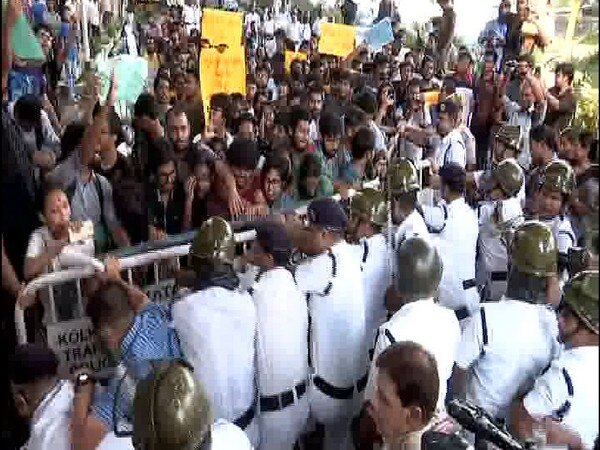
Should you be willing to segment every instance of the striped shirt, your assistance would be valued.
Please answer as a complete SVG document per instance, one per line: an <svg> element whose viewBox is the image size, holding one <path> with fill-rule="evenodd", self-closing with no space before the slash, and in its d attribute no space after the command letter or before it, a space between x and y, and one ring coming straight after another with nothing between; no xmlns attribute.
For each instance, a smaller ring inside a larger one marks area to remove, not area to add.
<svg viewBox="0 0 600 450"><path fill-rule="evenodd" d="M173 359L182 357L178 339L174 329L169 326L170 315L166 306L153 303L149 303L135 318L132 326L123 339L120 346L121 363L135 380L139 380L148 373L149 362L154 360ZM124 420L127 422L131 420L133 393L130 389L123 389L124 382L123 377L115 377L111 381L107 390L96 397L93 407L94 414L107 425L110 431L118 431L116 425Z"/></svg>

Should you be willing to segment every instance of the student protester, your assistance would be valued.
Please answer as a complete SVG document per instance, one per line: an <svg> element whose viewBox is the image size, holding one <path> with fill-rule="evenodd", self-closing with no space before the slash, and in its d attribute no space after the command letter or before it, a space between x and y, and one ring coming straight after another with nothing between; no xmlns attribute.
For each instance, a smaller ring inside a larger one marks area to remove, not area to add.
<svg viewBox="0 0 600 450"><path fill-rule="evenodd" d="M267 158L261 172L261 182L263 193L269 207L269 212L291 209L295 203L290 191L292 184L291 166L289 158L281 154L274 153Z"/></svg>
<svg viewBox="0 0 600 450"><path fill-rule="evenodd" d="M559 132L570 125L574 116L577 102L573 90L574 69L572 64L568 63L560 63L555 70L555 85L546 92L546 98L548 105L548 111L546 115L545 124Z"/></svg>
<svg viewBox="0 0 600 450"><path fill-rule="evenodd" d="M301 201L305 201L329 196L333 195L334 189L332 184L328 177L322 175L320 162L314 154L306 154L299 168L298 172L296 200Z"/></svg>

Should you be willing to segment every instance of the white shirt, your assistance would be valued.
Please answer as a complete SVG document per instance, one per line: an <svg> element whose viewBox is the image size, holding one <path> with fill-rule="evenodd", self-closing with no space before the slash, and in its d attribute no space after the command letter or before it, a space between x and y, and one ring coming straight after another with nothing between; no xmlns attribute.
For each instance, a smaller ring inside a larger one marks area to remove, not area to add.
<svg viewBox="0 0 600 450"><path fill-rule="evenodd" d="M252 450L253 448L246 434L237 426L221 419L216 421L211 435L212 441L210 448L213 450Z"/></svg>
<svg viewBox="0 0 600 450"><path fill-rule="evenodd" d="M275 23L272 19L268 19L264 21L263 26L263 30L265 35L269 35L270 36L274 35L275 27Z"/></svg>
<svg viewBox="0 0 600 450"><path fill-rule="evenodd" d="M287 27L286 34L289 39L297 43L298 43L302 40L302 36L303 26L300 22L296 21L293 21L287 25Z"/></svg>
<svg viewBox="0 0 600 450"><path fill-rule="evenodd" d="M475 279L475 264L478 234L478 222L476 214L465 201L463 196L449 203L442 201L438 207L422 206L426 222L441 232L431 234L432 239L435 243L443 263L443 272L439 290L439 301L442 306L455 310L465 307L472 313L477 309L479 302L479 296L476 286L464 289L463 282Z"/></svg>
<svg viewBox="0 0 600 450"><path fill-rule="evenodd" d="M132 439L128 437L118 437L113 433L115 432L111 432L106 435L97 447L96 450L134 450Z"/></svg>
<svg viewBox="0 0 600 450"><path fill-rule="evenodd" d="M22 450L71 450L70 423L74 393L72 383L61 379L54 388L49 391L40 403L36 409L31 420L30 432L30 436L27 442L22 448Z"/></svg>
<svg viewBox="0 0 600 450"><path fill-rule="evenodd" d="M100 25L100 15L98 7L98 5L95 1L91 0L87 0L87 13L89 24L96 27Z"/></svg>
<svg viewBox="0 0 600 450"><path fill-rule="evenodd" d="M312 364L315 373L334 386L342 388L353 386L365 374L367 367L367 354L365 346L365 325L363 285L359 259L350 245L343 241L334 245L331 249L332 258L328 252L312 258L297 267L295 277L299 288L305 294L309 294L308 304L311 321L311 336L310 347Z"/></svg>
<svg viewBox="0 0 600 450"><path fill-rule="evenodd" d="M254 371L255 350L254 345L256 330L256 311L249 294L232 291L219 287L212 287L191 294L174 303L172 309L173 323L180 339L182 352L194 368L194 372L205 387L212 404L215 418L235 421L251 406L255 398Z"/></svg>
<svg viewBox="0 0 600 450"><path fill-rule="evenodd" d="M532 384L558 353L559 345L557 340L558 330L556 315L547 305L536 305L504 297L498 302L481 304L481 309L485 310L488 343L484 346L483 321L481 313L477 313L465 320L462 338L456 363L460 369L468 370L467 399L480 406L494 417L507 418L510 405L517 394Z"/></svg>
<svg viewBox="0 0 600 450"><path fill-rule="evenodd" d="M598 432L599 408L598 396L599 392L599 349L596 345L566 349L558 359L554 361L548 371L536 380L534 387L523 400L525 408L532 417L544 418L552 415L568 401L571 404L562 421L564 427L578 434L587 448L592 448ZM568 387L567 376L571 383L573 390L570 396ZM567 377L562 371L566 371Z"/></svg>
<svg viewBox="0 0 600 450"><path fill-rule="evenodd" d="M262 273L250 291L256 307L258 321L256 347L257 373L260 396L267 396L276 395L289 390L298 384L308 379L308 310L305 298L296 285L291 273L286 269L279 267Z"/></svg>
<svg viewBox="0 0 600 450"><path fill-rule="evenodd" d="M461 133L456 129L455 129L441 139L439 150L437 154L437 163L439 167L441 167L449 163L456 163L465 169L466 165L466 148Z"/></svg>
<svg viewBox="0 0 600 450"><path fill-rule="evenodd" d="M363 238L359 245L354 245L361 261L365 298L365 315L367 347L369 350L374 346L377 329L385 322L387 314L384 299L386 290L390 280L388 263L387 259L388 249L384 234L377 234L367 238Z"/></svg>
<svg viewBox="0 0 600 450"><path fill-rule="evenodd" d="M515 226L518 221L522 220L523 214L520 201L516 196L511 198L494 202L489 201L483 202L478 206L479 222L479 248L478 273L482 280L488 285L489 300L498 301L505 292L506 286L506 281L491 281L492 273L497 272L507 273L508 260L507 249L502 237L501 229L507 227L512 221ZM501 223L497 223L495 217L495 210L499 211Z"/></svg>
<svg viewBox="0 0 600 450"><path fill-rule="evenodd" d="M372 131L374 135L375 141L375 145L374 150L375 152L382 151L386 151L387 147L386 146L386 138L383 132L380 127L376 125L374 121L370 121L369 126Z"/></svg>
<svg viewBox="0 0 600 450"><path fill-rule="evenodd" d="M388 347L392 344L386 332L388 331L396 342L411 341L421 345L434 356L438 367L439 383L438 409L443 409L447 390L447 381L451 376L455 358L460 340L460 329L458 321L454 313L450 310L441 306L430 299L423 299L406 304L394 314L391 319L379 328L378 335L366 391L365 398L372 398L376 371L376 361L378 356Z"/></svg>

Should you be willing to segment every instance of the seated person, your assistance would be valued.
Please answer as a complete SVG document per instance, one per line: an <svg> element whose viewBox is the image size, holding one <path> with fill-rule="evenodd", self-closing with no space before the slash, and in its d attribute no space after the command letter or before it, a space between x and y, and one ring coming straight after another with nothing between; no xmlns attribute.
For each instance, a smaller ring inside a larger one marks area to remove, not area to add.
<svg viewBox="0 0 600 450"><path fill-rule="evenodd" d="M294 204L293 198L288 192L291 187L292 178L291 173L291 166L289 158L284 155L278 153L274 153L267 158L264 166L261 172L261 184L264 196L271 212L281 210L292 208Z"/></svg>
<svg viewBox="0 0 600 450"><path fill-rule="evenodd" d="M215 178L215 170L213 160L203 153L195 152L191 159L192 174L188 178L185 185L185 203L183 225L184 230L198 229L215 209L219 208L218 204L219 200L212 190Z"/></svg>

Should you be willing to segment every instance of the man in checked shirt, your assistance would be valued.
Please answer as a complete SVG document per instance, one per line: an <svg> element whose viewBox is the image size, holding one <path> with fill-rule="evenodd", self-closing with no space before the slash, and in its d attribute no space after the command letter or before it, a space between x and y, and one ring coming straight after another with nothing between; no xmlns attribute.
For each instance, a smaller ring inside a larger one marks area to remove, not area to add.
<svg viewBox="0 0 600 450"><path fill-rule="evenodd" d="M90 318L98 335L105 346L117 359L118 367L127 373L124 378L122 374L111 379L107 390L99 395L94 395L94 383L79 383L80 387L75 393L72 423L73 449L78 450L94 450L110 432L123 431L123 423L130 426L133 392L127 388L127 382L133 383L147 375L150 368L149 360L174 359L182 357L178 340L174 330L168 326L169 311L163 306L150 302L146 295L136 288L125 283L120 276L120 265L117 259L108 259L106 263L106 274L100 276L99 285L87 306L87 314Z"/></svg>

